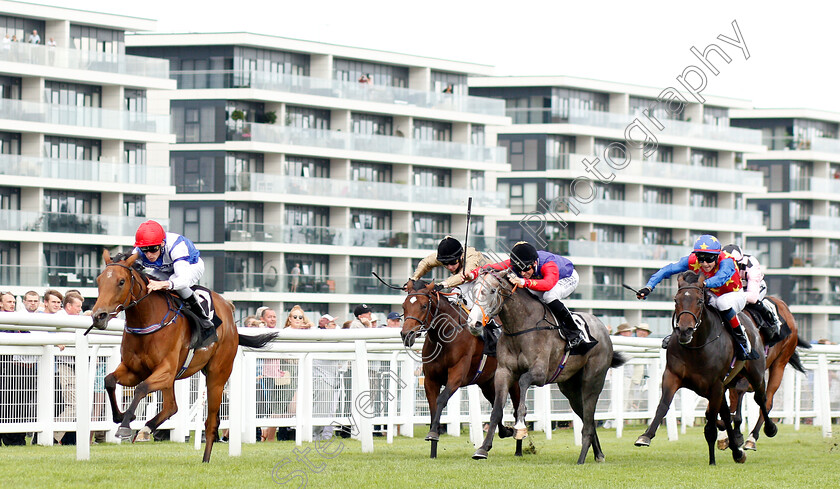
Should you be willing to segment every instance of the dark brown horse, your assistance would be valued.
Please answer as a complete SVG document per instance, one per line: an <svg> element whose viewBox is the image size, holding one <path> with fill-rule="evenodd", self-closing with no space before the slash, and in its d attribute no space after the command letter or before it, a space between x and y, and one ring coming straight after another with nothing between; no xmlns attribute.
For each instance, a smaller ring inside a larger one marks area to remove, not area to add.
<svg viewBox="0 0 840 489"><path fill-rule="evenodd" d="M688 270L678 276L678 289L675 295L675 307L673 319L674 330L667 348L666 366L662 381L662 394L655 416L645 433L636 440L635 446L649 446L678 389L682 387L687 388L708 400L704 433L709 448L709 465L715 465L716 418L720 415L730 441L734 461L741 463L746 462L746 453L741 449L731 422L729 410L724 395L725 390L739 372L745 376L756 393L756 400L768 421L764 427L765 435L772 437L778 430L767 414L769 409L765 393L763 344L753 322L747 314L740 312L739 317L755 349L760 351L759 359L748 361L734 361L735 341L731 334L725 330L729 325L724 323L717 312L706 304L705 276Z"/></svg>
<svg viewBox="0 0 840 489"><path fill-rule="evenodd" d="M475 304L469 316L469 325L474 334L480 334L488 318L498 314L502 322L502 336L497 347L498 365L494 381L496 396L494 400L488 435L473 455L473 459L486 459L492 446L493 431L500 422L508 390L519 386L520 402L516 410L515 436L518 442L527 434L525 401L528 388L532 385L541 386L555 382L583 423L581 449L577 463L583 464L591 446L596 462L605 460L596 431L594 416L597 402L604 385L607 371L624 363L625 359L613 349L606 326L592 314L579 314L593 338L599 342L584 355L567 355L564 341L558 332L559 326L551 319L552 315L541 301L524 289L517 289L502 275L492 271L483 274L480 281L475 287Z"/></svg>
<svg viewBox="0 0 840 489"><path fill-rule="evenodd" d="M238 345L259 348L264 346L276 335L239 336L233 318L233 305L216 293L212 294L215 313L223 322L217 329L218 341L205 348L197 349L187 365L192 328L174 303L174 297L168 292L147 292L147 277L132 266L139 255L134 254L123 261L114 262L106 249L102 255L107 266L97 278L98 298L92 313L94 326L103 330L109 320L121 311L126 311L126 328L139 329L160 324L161 328L148 334L123 333L121 348L121 363L104 381L112 409L114 422L121 423L116 435L123 439L131 437L130 422L135 419L135 411L140 401L150 393L159 390L163 395L163 406L160 412L147 422L141 433L148 435L178 410L173 390L175 380L188 378L200 370L206 375L208 417L205 423L206 445L202 462L209 462L213 444L218 438L219 412L224 386L230 375ZM116 383L129 387L136 386L132 401L125 413L120 411L115 395Z"/></svg>
<svg viewBox="0 0 840 489"><path fill-rule="evenodd" d="M477 384L488 401L493 402L495 395L493 380L497 364L496 357L486 357L485 364L481 364L484 341L470 334L462 325L466 318L466 314L435 290L433 283L409 281L406 287L408 294L403 304L404 320L401 335L405 346L410 347L414 345L416 337L425 332L426 336L422 351L423 359L424 386L431 416L430 430L426 437L431 443L430 458L436 458L441 415L453 393L463 386ZM503 438L512 436L514 430L499 424L499 436ZM515 407L519 404L519 390L515 389L511 395ZM521 455L521 440L517 445L517 455Z"/></svg>
<svg viewBox="0 0 840 489"><path fill-rule="evenodd" d="M793 317L786 303L777 297L765 298L773 303L782 322L786 324L790 333L781 340L772 345L766 353L766 364L769 374L767 382L766 393L768 404L767 411L772 410L774 396L781 384L786 365L790 364L795 369L803 373L806 372L796 351L796 347L811 348L808 344L798 338L798 330ZM749 390L749 383L742 377L729 391L730 407L734 410L733 425L736 432L740 433L740 428L742 421L742 403L744 394ZM760 430L764 422L764 415L760 413L758 420L743 446L745 450L755 450L757 441L760 435ZM765 328L759 328L764 344L771 344L770 331ZM724 449L728 448L728 440L718 440L718 449ZM755 315L748 306L747 310L755 319Z"/></svg>

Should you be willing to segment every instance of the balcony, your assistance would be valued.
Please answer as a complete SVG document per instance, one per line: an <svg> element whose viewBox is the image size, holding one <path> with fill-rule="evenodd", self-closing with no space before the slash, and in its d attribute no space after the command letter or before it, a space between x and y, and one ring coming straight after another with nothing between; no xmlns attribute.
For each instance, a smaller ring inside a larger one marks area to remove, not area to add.
<svg viewBox="0 0 840 489"><path fill-rule="evenodd" d="M791 258L791 267L805 267L828 268L840 268L840 256L828 254L808 253L794 254Z"/></svg>
<svg viewBox="0 0 840 489"><path fill-rule="evenodd" d="M393 136L361 134L339 131L313 129L253 123L246 123L240 128L228 128L227 141L249 141L262 143L317 147L337 150L370 152L409 156L450 159L505 164L507 159L504 148L498 147L482 146L440 141L419 140Z"/></svg>
<svg viewBox="0 0 840 489"><path fill-rule="evenodd" d="M382 230L312 226L288 225L274 225L259 223L226 223L226 240L233 242L267 242L289 244L386 248L398 248L435 249L444 235L436 233L411 233L389 230ZM495 236L470 236L470 245L481 251L505 251L498 249Z"/></svg>
<svg viewBox="0 0 840 489"><path fill-rule="evenodd" d="M662 178L678 180L689 180L698 182L742 185L746 187L763 187L763 176L762 172L712 167L697 166L665 162L639 161L630 161L626 168L614 172L620 176L627 175ZM568 154L569 168L581 175L589 174L583 163L584 158L594 162L595 156L589 156L577 154ZM608 167L605 163L603 167L599 165L606 174Z"/></svg>
<svg viewBox="0 0 840 489"><path fill-rule="evenodd" d="M87 160L58 159L15 155L1 154L0 159L0 175L93 181L94 182L170 186L170 170L166 167L153 167L123 163L112 163Z"/></svg>
<svg viewBox="0 0 840 489"><path fill-rule="evenodd" d="M0 62L15 62L57 68L122 74L165 79L169 78L169 61L164 59L149 58L129 55L117 55L100 52L35 45L22 42L4 44L0 52Z"/></svg>
<svg viewBox="0 0 840 489"><path fill-rule="evenodd" d="M202 89L247 88L353 100L378 103L412 106L428 109L462 112L502 117L505 111L503 100L490 98L430 92L380 85L361 84L355 81L345 81L258 71L211 70L207 71L171 71L171 77L178 81L178 89Z"/></svg>
<svg viewBox="0 0 840 489"><path fill-rule="evenodd" d="M822 292L816 289L811 289L811 290L791 292L791 300L789 304L791 306L836 306L840 305L840 296L834 293L828 293Z"/></svg>
<svg viewBox="0 0 840 489"><path fill-rule="evenodd" d="M709 207L684 206L668 204L658 204L612 200L595 200L589 203L577 205L582 214L676 221L683 223L700 222L707 223L711 222L725 224L738 223L744 226L762 227L763 223L763 212L757 211L713 208Z"/></svg>
<svg viewBox="0 0 840 489"><path fill-rule="evenodd" d="M811 177L807 178L797 178L791 179L790 190L793 191L808 191L829 194L840 194L840 179L831 179Z"/></svg>
<svg viewBox="0 0 840 489"><path fill-rule="evenodd" d="M69 266L39 267L0 264L0 285L5 286L44 287L48 286L55 287L96 287L95 279L102 269Z"/></svg>
<svg viewBox="0 0 840 489"><path fill-rule="evenodd" d="M810 229L815 230L834 232L840 232L840 217L821 216L811 215L808 220Z"/></svg>
<svg viewBox="0 0 840 489"><path fill-rule="evenodd" d="M156 115L145 113L111 110L98 108L40 103L9 99L0 99L0 119L103 129L144 132L158 134L170 134L170 124L168 115Z"/></svg>
<svg viewBox="0 0 840 489"><path fill-rule="evenodd" d="M637 304L636 294L620 285L593 284L591 285L579 285L569 299L574 300L601 301L631 301ZM669 284L659 284L647 298L647 302L672 302L677 288Z"/></svg>
<svg viewBox="0 0 840 489"><path fill-rule="evenodd" d="M225 292L257 292L290 293L341 294L394 295L404 294L403 290L397 290L387 287L372 276L338 276L296 275L298 282L295 288L293 284L293 276L289 274L278 274L248 273L226 272L225 277ZM392 278L381 277L388 283L404 282L406 277Z"/></svg>
<svg viewBox="0 0 840 489"><path fill-rule="evenodd" d="M815 137L811 142L811 150L819 152L824 152L831 153L840 154L840 139L826 138L819 137Z"/></svg>
<svg viewBox="0 0 840 489"><path fill-rule="evenodd" d="M258 173L243 172L238 174L226 174L226 187L228 191L247 191L355 199L369 199L404 202L430 203L459 206L464 204L468 196L473 196L476 207L507 208L507 196L500 192L474 190L446 187L428 187L378 182L296 177Z"/></svg>
<svg viewBox="0 0 840 489"><path fill-rule="evenodd" d="M565 256L580 258L612 258L646 260L657 260L675 262L688 254L690 250L687 246L671 245L658 245L612 242L577 240L549 240L547 249Z"/></svg>
<svg viewBox="0 0 840 489"><path fill-rule="evenodd" d="M107 235L116 236L133 236L139 224L145 221L146 217L133 217L93 214L36 212L13 210L0 210L0 230L11 231L65 233ZM165 228L168 224L165 220L158 219Z"/></svg>

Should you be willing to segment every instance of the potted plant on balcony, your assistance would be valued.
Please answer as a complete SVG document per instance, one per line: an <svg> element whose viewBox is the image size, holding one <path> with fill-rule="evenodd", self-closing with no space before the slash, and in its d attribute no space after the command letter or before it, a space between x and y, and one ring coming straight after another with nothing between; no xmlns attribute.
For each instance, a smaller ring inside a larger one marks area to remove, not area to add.
<svg viewBox="0 0 840 489"><path fill-rule="evenodd" d="M265 112L261 118L261 122L267 124L273 124L277 121L277 116L275 111L268 111L270 112Z"/></svg>

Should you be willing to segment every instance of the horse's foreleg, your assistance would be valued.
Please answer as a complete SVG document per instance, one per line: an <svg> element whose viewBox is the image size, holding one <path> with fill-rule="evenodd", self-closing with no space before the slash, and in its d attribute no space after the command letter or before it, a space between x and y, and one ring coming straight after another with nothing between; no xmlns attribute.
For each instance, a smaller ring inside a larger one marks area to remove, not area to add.
<svg viewBox="0 0 840 489"><path fill-rule="evenodd" d="M730 408L727 404L725 396L722 395L720 404L717 415L708 411L706 416L713 415L715 420L719 416L725 428L728 439L728 446L732 451L733 459L738 463L744 463L746 460L746 455L741 447L743 440L741 434L734 429L731 422ZM743 391L737 398L739 399L743 397Z"/></svg>
<svg viewBox="0 0 840 489"><path fill-rule="evenodd" d="M768 413L772 410L775 394L780 386L784 373L785 365L778 361L770 367L766 391L766 404ZM765 421L763 412L760 412L758 419L745 445L745 449L756 450L756 441L759 437L761 428Z"/></svg>
<svg viewBox="0 0 840 489"><path fill-rule="evenodd" d="M132 387L138 384L141 379L135 374L131 372L121 363L115 371L105 377L104 382L104 386L109 398L114 423L122 423L124 415L119 406L116 399L116 387L117 383L128 387Z"/></svg>
<svg viewBox="0 0 840 489"><path fill-rule="evenodd" d="M205 421L205 449L203 459L203 463L209 463L213 445L218 436L218 429L220 421L220 409L225 385L227 378L222 379L207 377L207 417Z"/></svg>
<svg viewBox="0 0 840 489"><path fill-rule="evenodd" d="M761 415L764 419L764 433L769 437L775 436L778 430L775 424L769 416L769 411L772 406L772 401L768 400L767 395L764 378L764 369L760 369L751 367L746 375L754 391L754 398L760 409Z"/></svg>
<svg viewBox="0 0 840 489"><path fill-rule="evenodd" d="M161 424L175 414L178 410L173 387L166 387L161 389L163 400L162 410L146 423L145 428L147 428L149 434L153 433L157 428Z"/></svg>
<svg viewBox="0 0 840 489"><path fill-rule="evenodd" d="M437 409L438 399L440 395L441 384L427 376L423 383L430 412L430 431L426 436L425 440L434 442L439 439L439 427L441 412Z"/></svg>
<svg viewBox="0 0 840 489"><path fill-rule="evenodd" d="M635 443L636 446L649 446L652 439L655 435L658 428L667 413L676 391L681 387L681 379L676 376L673 372L666 368L663 375L662 386L662 393L656 413L645 433L638 438Z"/></svg>
<svg viewBox="0 0 840 489"><path fill-rule="evenodd" d="M119 428L116 433L116 437L125 439L129 438L131 434L130 422L135 419L135 411L142 400L150 393L167 387L171 388L174 383L174 369L167 367L165 364L158 367L148 378L137 384L131 404L126 410Z"/></svg>
<svg viewBox="0 0 840 489"><path fill-rule="evenodd" d="M511 386L513 382L512 375L509 370L503 369L496 369L494 384L495 396L488 431L481 447L477 449L472 458L475 459L486 459L489 451L492 447L492 442L497 427L501 422L503 415L503 409Z"/></svg>

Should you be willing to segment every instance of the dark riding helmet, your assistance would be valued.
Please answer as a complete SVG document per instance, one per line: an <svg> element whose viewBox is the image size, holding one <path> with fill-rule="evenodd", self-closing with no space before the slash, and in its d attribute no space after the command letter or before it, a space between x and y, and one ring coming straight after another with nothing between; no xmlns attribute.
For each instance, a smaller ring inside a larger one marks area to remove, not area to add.
<svg viewBox="0 0 840 489"><path fill-rule="evenodd" d="M740 263L744 257L740 247L734 244L729 244L723 247L723 251L729 254L735 261Z"/></svg>
<svg viewBox="0 0 840 489"><path fill-rule="evenodd" d="M515 244L510 253L510 261L511 267L516 273L520 274L532 266L539 258L536 248L528 242L522 241Z"/></svg>
<svg viewBox="0 0 840 489"><path fill-rule="evenodd" d="M447 235L438 245L437 256L438 261L445 265L450 265L454 264L461 259L464 251L462 245L458 240Z"/></svg>

